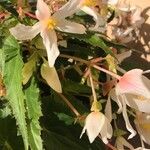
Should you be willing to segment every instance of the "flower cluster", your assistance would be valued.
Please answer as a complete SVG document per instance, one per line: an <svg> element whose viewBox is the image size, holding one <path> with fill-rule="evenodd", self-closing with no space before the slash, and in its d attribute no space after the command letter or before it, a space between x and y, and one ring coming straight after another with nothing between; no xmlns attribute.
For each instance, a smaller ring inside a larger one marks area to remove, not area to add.
<svg viewBox="0 0 150 150"><path fill-rule="evenodd" d="M118 0L109 0L105 1L95 0L70 0L60 7L53 6L51 11L47 3L42 0L37 0L36 10L35 14L38 21L32 26L27 26L21 23L10 29L10 33L18 40L31 40L40 34L47 53L48 64L45 58L42 59L46 62L41 68L41 75L53 89L59 93L62 93L61 85L56 71L54 67L56 59L60 54L58 43L58 39L61 33L70 34L88 34L87 31L98 33L101 32L105 33L108 27L112 27L112 33L117 41L122 43L126 43L133 40L133 32L134 30L138 36L138 29L145 20L141 17L141 9L138 7L132 7L127 4L118 2ZM119 68L118 61L120 61L126 57L130 56L130 52L128 52L123 55L114 54L117 59L109 55L103 58L95 59L90 60L85 70L84 78L87 82L88 86L90 86L92 90L92 96L91 111L86 118L84 127L80 137L86 132L91 144L98 136L107 145L113 134L113 129L111 123L113 121L115 122L116 118L112 114L122 113L127 130L131 133L128 138L133 138L137 133L130 123L128 115L128 111L135 116L135 124L138 132L141 138L145 143L150 144L150 104L150 80L144 76L144 71L140 69L133 69L127 72L123 71L123 75L117 74L118 71L121 72ZM99 104L96 87L96 84L92 76L92 69L106 73L107 75L106 83L102 83L102 87L107 86L103 91L103 97L108 96L105 108L103 111L101 101ZM71 17L80 13L84 13L92 17L94 25L74 22ZM126 141L123 135L117 134L116 143L118 150L122 150L124 146L128 147L130 149L134 149L134 147ZM115 17L111 22L107 23L109 17L108 8L116 11ZM119 108L117 113L112 111L111 100L115 101ZM142 147L136 148L145 150L143 144ZM103 67L103 60L107 66ZM117 126L114 130L118 130Z"/></svg>

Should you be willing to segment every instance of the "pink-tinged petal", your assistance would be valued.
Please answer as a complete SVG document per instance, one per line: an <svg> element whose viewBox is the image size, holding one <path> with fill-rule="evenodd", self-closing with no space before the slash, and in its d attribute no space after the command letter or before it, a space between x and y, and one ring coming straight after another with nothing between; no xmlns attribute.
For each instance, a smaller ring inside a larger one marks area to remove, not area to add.
<svg viewBox="0 0 150 150"><path fill-rule="evenodd" d="M19 24L9 30L10 32L16 39L21 40L30 40L34 38L39 32L40 34L41 28L40 23L38 22L33 26L26 26L22 24Z"/></svg>
<svg viewBox="0 0 150 150"><path fill-rule="evenodd" d="M60 52L59 51L57 43L57 38L56 34L54 30L51 30L47 31L45 30L41 32L41 36L43 39L43 43L45 46L47 51L48 61L50 67L53 67L56 59L59 55Z"/></svg>
<svg viewBox="0 0 150 150"><path fill-rule="evenodd" d="M129 107L130 105L130 107L142 112L149 113L150 113L150 99L148 99L142 96L130 94L125 94L127 102L126 102Z"/></svg>
<svg viewBox="0 0 150 150"><path fill-rule="evenodd" d="M90 143L92 143L99 134L101 130L102 129L105 122L105 117L102 113L98 112L91 112L87 117L85 123L85 125L81 134L80 137L80 139L85 132L86 129L87 133Z"/></svg>
<svg viewBox="0 0 150 150"><path fill-rule="evenodd" d="M62 21L58 23L56 29L61 30L59 31L65 32L79 34L84 34L86 30L86 28L82 25L78 23L68 21L64 19L65 20L60 20Z"/></svg>
<svg viewBox="0 0 150 150"><path fill-rule="evenodd" d="M40 20L44 20L49 18L50 16L50 11L48 5L42 0L37 0L37 4L36 17Z"/></svg>
<svg viewBox="0 0 150 150"><path fill-rule="evenodd" d="M89 29L95 30L98 29L99 26L104 26L105 24L105 22L103 18L93 9L89 7L85 6L84 6L80 9L89 15L93 17L96 23L94 27Z"/></svg>
<svg viewBox="0 0 150 150"><path fill-rule="evenodd" d="M125 101L126 97L123 95L122 96L123 111L123 118L124 118L127 130L131 133L129 137L127 138L129 139L133 138L136 134L136 132L131 125L129 121L129 120L126 110L127 110Z"/></svg>
<svg viewBox="0 0 150 150"><path fill-rule="evenodd" d="M53 16L58 19L58 20L63 19L72 15L76 12L78 11L81 6L81 0L69 0L69 1L56 12L55 12Z"/></svg>
<svg viewBox="0 0 150 150"><path fill-rule="evenodd" d="M118 87L118 93L121 94L127 93L140 95L146 97L146 98L150 98L150 80L142 75L143 71L144 70L138 69L135 69L131 70L124 74L120 80L117 85Z"/></svg>

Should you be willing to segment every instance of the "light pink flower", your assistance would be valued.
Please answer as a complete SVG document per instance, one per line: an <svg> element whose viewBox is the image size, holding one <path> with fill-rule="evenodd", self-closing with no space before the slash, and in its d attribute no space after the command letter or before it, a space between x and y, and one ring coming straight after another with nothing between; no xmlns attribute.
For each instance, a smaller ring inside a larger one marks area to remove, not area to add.
<svg viewBox="0 0 150 150"><path fill-rule="evenodd" d="M17 39L20 40L28 40L33 39L39 32L43 40L43 42L46 48L48 57L49 66L52 67L54 66L55 61L59 54L59 52L57 42L57 37L54 29L65 32L81 34L85 33L85 29L86 30L84 26L80 24L68 21L65 18L71 15L76 12L78 4L80 1L78 0L74 1L70 1L63 6L56 12L52 15L51 16L49 8L43 0L38 0L37 3L36 17L38 18L39 22L32 26L26 26L22 24L19 24L15 27L10 29L11 34Z"/></svg>
<svg viewBox="0 0 150 150"><path fill-rule="evenodd" d="M112 136L112 128L110 123L106 117L100 112L91 112L86 118L84 127L81 134L80 139L86 130L87 132L87 134L90 142L91 144L100 133L100 135L102 140L106 145L108 142L107 138L109 138L109 140Z"/></svg>
<svg viewBox="0 0 150 150"><path fill-rule="evenodd" d="M143 70L139 69L134 69L129 71L122 76L114 89L113 88L109 94L110 97L118 104L119 108L118 113L122 112L126 125L127 129L131 132L131 135L128 137L131 138L136 134L136 132L132 127L130 124L126 110L126 105L128 105L130 107L142 112L150 113L150 80L143 75L142 76Z"/></svg>

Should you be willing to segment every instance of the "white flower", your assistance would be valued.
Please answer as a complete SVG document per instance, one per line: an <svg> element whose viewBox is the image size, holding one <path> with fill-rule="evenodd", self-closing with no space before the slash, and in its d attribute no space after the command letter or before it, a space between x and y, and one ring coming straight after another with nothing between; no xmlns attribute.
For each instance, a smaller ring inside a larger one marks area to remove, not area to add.
<svg viewBox="0 0 150 150"><path fill-rule="evenodd" d="M17 39L20 40L28 40L33 39L39 32L43 40L43 42L46 48L48 57L49 66L52 67L53 67L56 59L58 57L59 53L57 42L57 37L54 29L65 32L81 34L85 33L85 29L86 30L84 26L80 24L68 21L65 18L73 14L79 8L77 8L79 1L80 0L72 1L70 3L70 1L63 6L56 12L52 15L51 16L49 8L43 0L38 0L37 3L36 17L38 18L39 22L32 26L26 26L22 24L19 24L15 27L10 29L11 34Z"/></svg>
<svg viewBox="0 0 150 150"><path fill-rule="evenodd" d="M130 124L126 110L126 105L128 105L130 107L142 112L150 113L150 80L141 74L144 72L140 69L134 69L129 71L122 76L114 89L113 88L109 94L110 97L118 104L119 108L118 113L122 112L126 125L126 127L131 133L132 134L128 137L131 138L136 134L136 132L132 127Z"/></svg>
<svg viewBox="0 0 150 150"><path fill-rule="evenodd" d="M101 138L104 143L107 144L108 142L107 138L109 138L109 140L112 136L112 128L110 123L106 117L100 112L92 112L86 117L85 124L85 125L82 131L80 138L81 138L83 134L84 134L86 130L87 132L87 134L90 142L91 144L100 133L101 137Z"/></svg>
<svg viewBox="0 0 150 150"><path fill-rule="evenodd" d="M139 112L138 111L137 116L135 120L135 124L138 132L142 140L146 143L150 145L150 114L142 113Z"/></svg>

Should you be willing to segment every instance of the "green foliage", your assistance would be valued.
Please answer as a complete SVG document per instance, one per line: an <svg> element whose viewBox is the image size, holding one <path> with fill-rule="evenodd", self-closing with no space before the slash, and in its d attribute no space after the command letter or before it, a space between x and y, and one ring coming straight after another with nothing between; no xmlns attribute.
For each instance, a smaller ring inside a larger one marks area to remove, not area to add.
<svg viewBox="0 0 150 150"><path fill-rule="evenodd" d="M40 118L42 114L41 109L41 105L39 99L39 89L38 89L36 81L34 77L32 77L29 87L27 87L25 91L26 101L27 112L28 122L27 129L28 127L28 136L30 148L34 150L41 150L43 149L41 136L41 128L39 124L39 118Z"/></svg>
<svg viewBox="0 0 150 150"><path fill-rule="evenodd" d="M20 49L19 45L15 39L11 36L9 36L5 41L2 50L4 51L5 57L5 63L4 72L3 77L4 75L4 81L7 91L7 95L6 97L8 100L15 118L16 118L20 133L22 136L24 141L25 149L27 150L28 148L28 136L26 123L24 98L24 94L22 90L22 72L23 62L20 53Z"/></svg>

